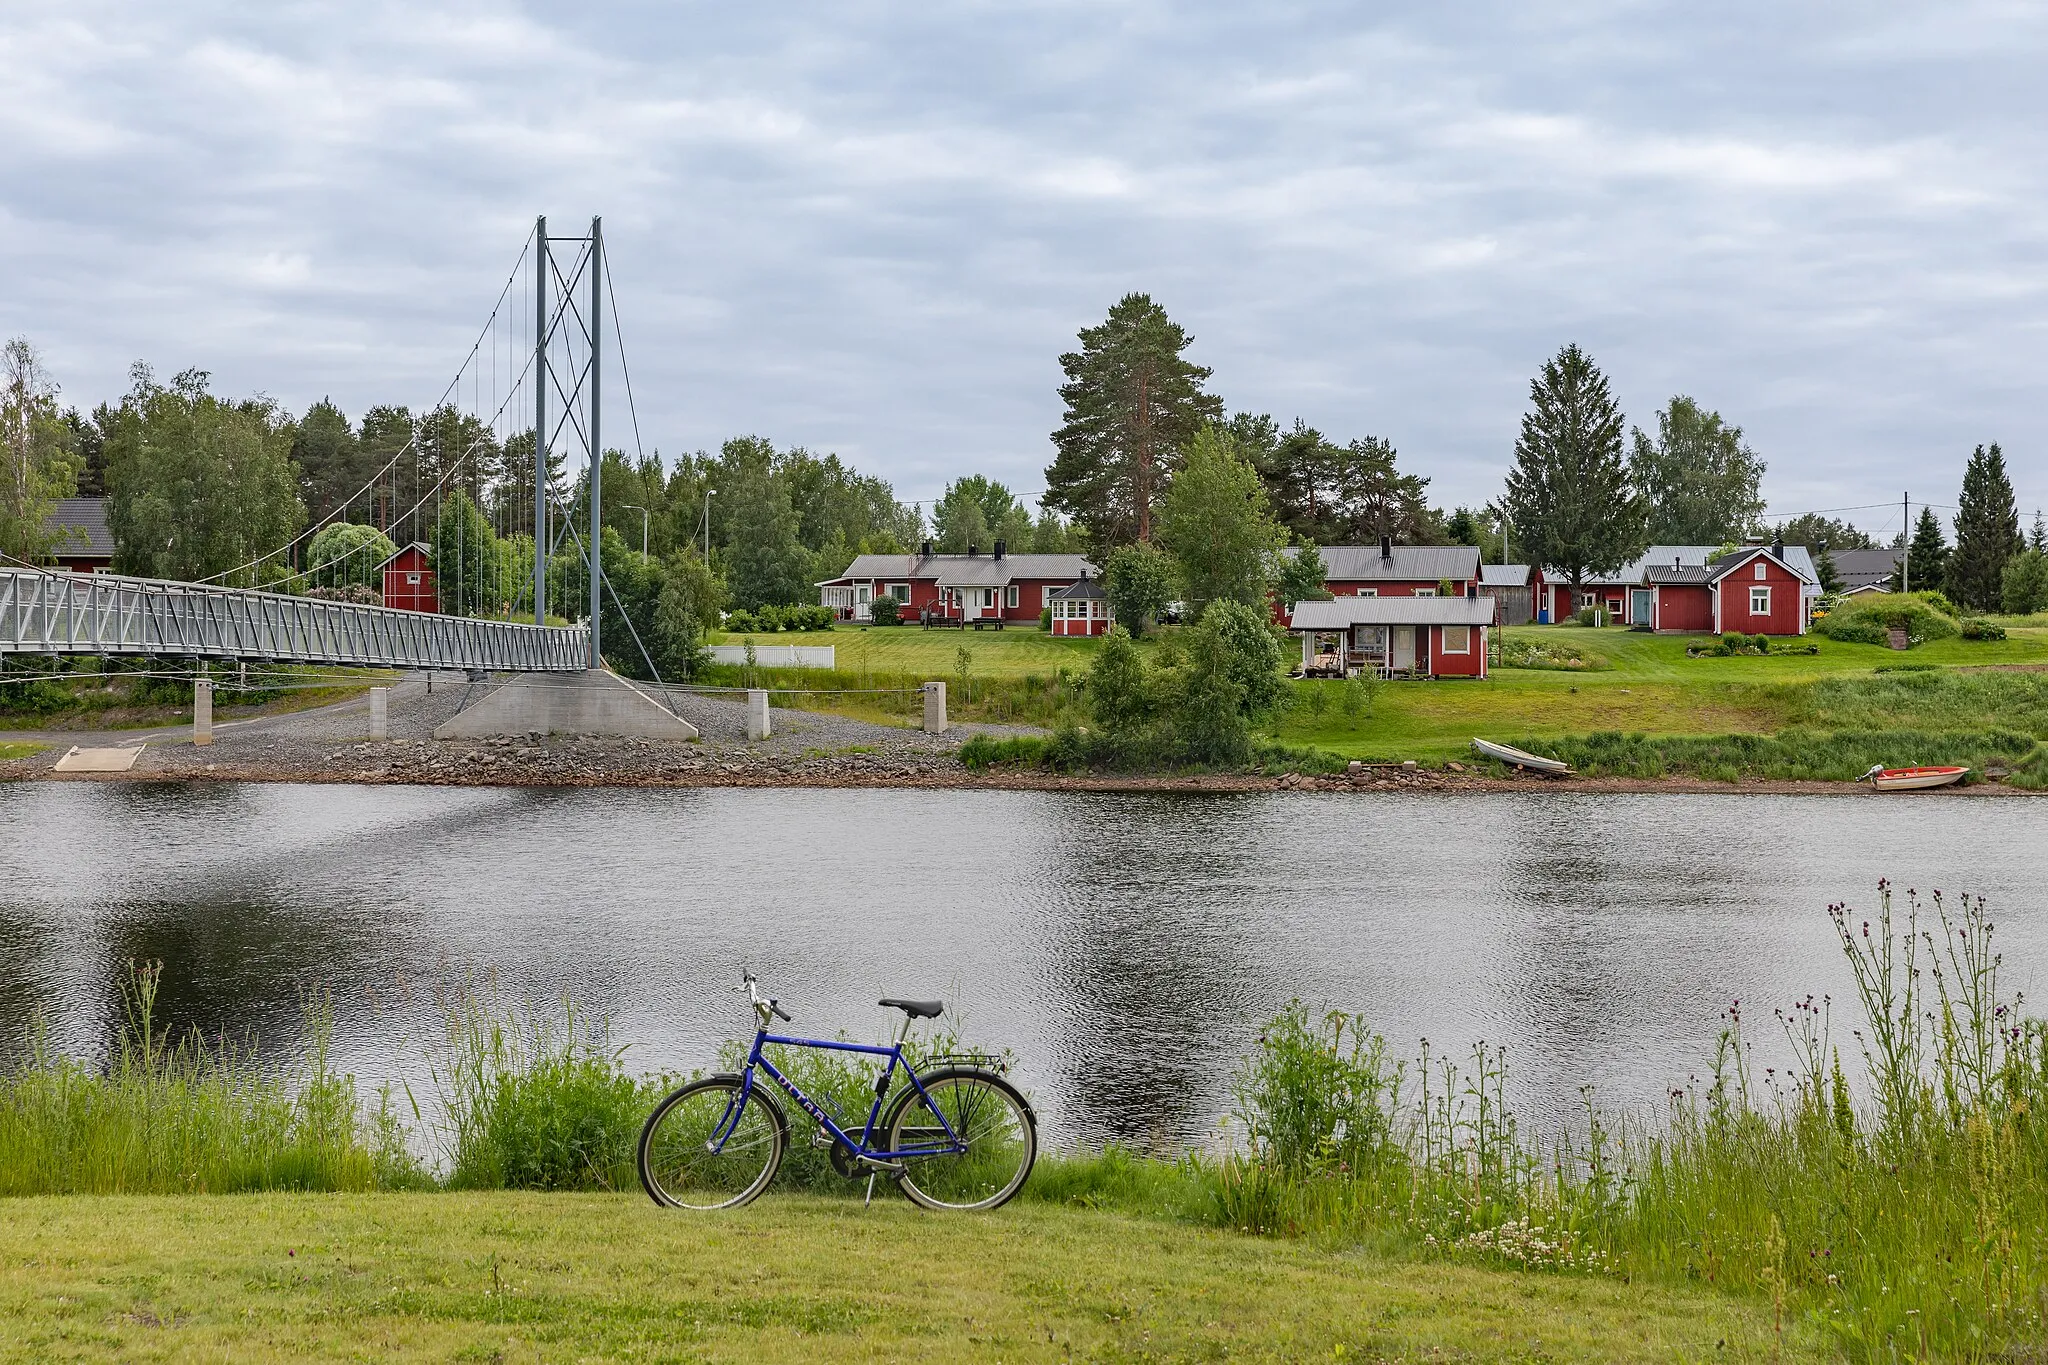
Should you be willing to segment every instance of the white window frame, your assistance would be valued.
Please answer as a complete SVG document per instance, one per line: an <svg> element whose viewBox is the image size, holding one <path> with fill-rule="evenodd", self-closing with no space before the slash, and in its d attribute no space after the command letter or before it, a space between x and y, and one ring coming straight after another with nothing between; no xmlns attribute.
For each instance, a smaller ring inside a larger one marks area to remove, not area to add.
<svg viewBox="0 0 2048 1365"><path fill-rule="evenodd" d="M1436 587L1432 586L1424 588L1419 587L1413 590L1412 595L1416 597L1435 597L1439 594Z"/></svg>
<svg viewBox="0 0 2048 1365"><path fill-rule="evenodd" d="M997 589L991 587L981 589L981 608L985 610L995 609L997 605Z"/></svg>
<svg viewBox="0 0 2048 1365"><path fill-rule="evenodd" d="M1005 606L1009 609L1019 608L1020 603L1020 587L1015 584L1009 584L1005 590Z"/></svg>
<svg viewBox="0 0 2048 1365"><path fill-rule="evenodd" d="M1444 654L1453 654L1468 655L1471 651L1471 635L1472 627L1468 625L1446 625L1440 628L1441 649ZM1456 637L1462 642L1454 648L1452 643L1454 631L1462 633Z"/></svg>
<svg viewBox="0 0 2048 1365"><path fill-rule="evenodd" d="M1376 598L1380 595L1378 588L1359 587L1356 592L1357 597L1365 597Z"/></svg>
<svg viewBox="0 0 2048 1365"><path fill-rule="evenodd" d="M905 604L909 603L911 584L907 583L891 583L886 585L886 595L893 597L900 603Z"/></svg>
<svg viewBox="0 0 2048 1365"><path fill-rule="evenodd" d="M1770 604L1771 589L1769 585L1752 585L1749 591L1749 615L1754 616L1769 616L1771 611Z"/></svg>
<svg viewBox="0 0 2048 1365"><path fill-rule="evenodd" d="M1763 560L1759 559L1756 563L1754 577L1759 580L1764 580L1767 576L1767 565Z"/></svg>

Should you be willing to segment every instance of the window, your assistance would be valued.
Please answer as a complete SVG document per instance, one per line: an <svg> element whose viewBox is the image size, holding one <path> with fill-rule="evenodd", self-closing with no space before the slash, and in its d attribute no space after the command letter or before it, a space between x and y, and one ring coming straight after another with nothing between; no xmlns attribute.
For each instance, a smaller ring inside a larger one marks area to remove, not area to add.
<svg viewBox="0 0 2048 1365"><path fill-rule="evenodd" d="M1442 630L1442 652L1446 654L1468 654L1471 648L1471 626L1444 626Z"/></svg>
<svg viewBox="0 0 2048 1365"><path fill-rule="evenodd" d="M1437 588L1431 587L1414 589L1413 595L1419 597L1433 597L1437 596Z"/></svg>
<svg viewBox="0 0 2048 1365"><path fill-rule="evenodd" d="M1016 584L1007 585L1005 607L1013 609L1019 607L1019 596L1020 590Z"/></svg>
<svg viewBox="0 0 2048 1365"><path fill-rule="evenodd" d="M1356 595L1360 597L1366 597L1377 598L1379 594L1377 588L1366 588L1360 587L1357 591Z"/></svg>
<svg viewBox="0 0 2048 1365"><path fill-rule="evenodd" d="M988 609L995 608L997 601L997 590L993 588L983 588L981 592L981 607Z"/></svg>
<svg viewBox="0 0 2048 1365"><path fill-rule="evenodd" d="M1769 615L1771 589L1767 586L1753 586L1750 590L1749 606L1751 615Z"/></svg>
<svg viewBox="0 0 2048 1365"><path fill-rule="evenodd" d="M887 595L894 597L900 603L907 603L910 599L910 585L906 583L893 583L886 586Z"/></svg>
<svg viewBox="0 0 2048 1365"><path fill-rule="evenodd" d="M416 572L406 574L406 581L408 585L418 585L421 581L421 574Z"/></svg>
<svg viewBox="0 0 2048 1365"><path fill-rule="evenodd" d="M1759 580L1765 579L1767 575L1767 568L1766 563L1760 559L1756 562L1754 577Z"/></svg>

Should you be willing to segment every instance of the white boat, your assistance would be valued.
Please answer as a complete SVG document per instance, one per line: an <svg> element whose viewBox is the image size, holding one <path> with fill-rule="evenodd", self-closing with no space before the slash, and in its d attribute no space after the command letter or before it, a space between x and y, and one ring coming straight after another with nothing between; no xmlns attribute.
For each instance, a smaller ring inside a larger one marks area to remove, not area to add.
<svg viewBox="0 0 2048 1365"><path fill-rule="evenodd" d="M1532 754L1514 747L1475 737L1472 743L1474 748L1482 754L1505 764L1553 775L1569 775L1572 771L1569 765L1560 760Z"/></svg>
<svg viewBox="0 0 2048 1365"><path fill-rule="evenodd" d="M1941 787L1956 783L1971 770L1965 766L1933 766L1902 768L1886 768L1876 764L1857 781L1869 780L1877 790L1914 790Z"/></svg>

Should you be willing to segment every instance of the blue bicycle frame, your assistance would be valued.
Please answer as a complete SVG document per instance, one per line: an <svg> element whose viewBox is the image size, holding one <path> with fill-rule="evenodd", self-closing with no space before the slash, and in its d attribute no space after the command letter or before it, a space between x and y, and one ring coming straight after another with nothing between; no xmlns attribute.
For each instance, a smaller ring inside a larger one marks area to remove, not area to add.
<svg viewBox="0 0 2048 1365"><path fill-rule="evenodd" d="M763 1071L775 1082L836 1141L860 1158L883 1163L907 1157L958 1154L967 1149L927 1093L913 1066L903 1056L901 1042L885 1046L774 1035L763 1029L758 1031L741 1075L740 1100L732 1105L707 1147L717 1154L737 1128L747 1100L752 1094L756 1069ZM767 1043L866 1054L889 1059L875 1086L875 1097L859 1139L852 1137L823 1106L812 1099L762 1052ZM899 1065L948 1139L943 1145L907 1147L899 1150L879 1150L870 1145L895 1069Z"/></svg>

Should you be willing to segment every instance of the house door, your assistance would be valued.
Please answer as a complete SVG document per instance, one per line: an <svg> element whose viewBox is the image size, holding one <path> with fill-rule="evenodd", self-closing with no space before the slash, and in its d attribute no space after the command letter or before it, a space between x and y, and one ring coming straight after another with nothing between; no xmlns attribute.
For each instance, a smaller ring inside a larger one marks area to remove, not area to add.
<svg viewBox="0 0 2048 1365"><path fill-rule="evenodd" d="M1631 588L1630 593L1630 625L1652 625L1652 594L1649 588Z"/></svg>
<svg viewBox="0 0 2048 1365"><path fill-rule="evenodd" d="M861 584L854 587L853 619L865 621L870 619L870 605L872 597L872 584Z"/></svg>
<svg viewBox="0 0 2048 1365"><path fill-rule="evenodd" d="M1397 670L1414 669L1416 662L1416 632L1414 626L1397 626L1393 628L1390 666Z"/></svg>

